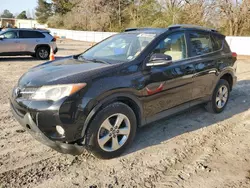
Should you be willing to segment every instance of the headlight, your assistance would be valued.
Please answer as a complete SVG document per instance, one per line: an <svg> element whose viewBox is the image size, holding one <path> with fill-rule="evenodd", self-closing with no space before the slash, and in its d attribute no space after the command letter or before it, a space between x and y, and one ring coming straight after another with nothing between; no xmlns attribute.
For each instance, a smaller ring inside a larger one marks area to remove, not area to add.
<svg viewBox="0 0 250 188"><path fill-rule="evenodd" d="M81 83L79 84L73 84L61 85L43 86L40 88L36 90L36 91L31 97L32 100L51 100L56 101L67 96L69 96L75 93L81 89L86 86L86 83Z"/></svg>

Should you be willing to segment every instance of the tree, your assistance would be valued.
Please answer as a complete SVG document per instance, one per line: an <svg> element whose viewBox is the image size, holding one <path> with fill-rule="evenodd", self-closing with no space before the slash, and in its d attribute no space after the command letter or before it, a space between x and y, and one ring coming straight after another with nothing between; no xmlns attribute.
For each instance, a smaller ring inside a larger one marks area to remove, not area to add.
<svg viewBox="0 0 250 188"><path fill-rule="evenodd" d="M66 14L66 13L71 11L74 6L75 5L71 2L73 1L67 0L52 0L52 3L54 11L56 14L60 14L62 15Z"/></svg>
<svg viewBox="0 0 250 188"><path fill-rule="evenodd" d="M228 0L222 0L218 1L215 1L212 5L213 7L217 7L218 9L221 20L220 24L223 24L224 29L226 34L233 36L242 35L246 30L250 28L250 1L248 0L234 0L236 1Z"/></svg>
<svg viewBox="0 0 250 188"><path fill-rule="evenodd" d="M34 17L33 18L30 11L29 8L26 12L27 19L33 19Z"/></svg>
<svg viewBox="0 0 250 188"><path fill-rule="evenodd" d="M39 5L36 14L38 19L48 23L49 27L55 27L79 30L108 31L121 31L128 27L167 27L172 24L191 24L214 28L226 35L245 35L250 34L250 0L222 0L218 1L212 0L50 0L48 4L45 0L38 0Z"/></svg>
<svg viewBox="0 0 250 188"><path fill-rule="evenodd" d="M23 11L15 18L20 19L27 19L26 12L27 11Z"/></svg>
<svg viewBox="0 0 250 188"><path fill-rule="evenodd" d="M3 13L0 17L3 18L14 18L13 14L8 10L6 8L3 12Z"/></svg>
<svg viewBox="0 0 250 188"><path fill-rule="evenodd" d="M37 6L35 14L38 22L42 24L43 24L47 22L49 17L52 16L52 4L47 2L45 1L47 0L38 0L38 6Z"/></svg>

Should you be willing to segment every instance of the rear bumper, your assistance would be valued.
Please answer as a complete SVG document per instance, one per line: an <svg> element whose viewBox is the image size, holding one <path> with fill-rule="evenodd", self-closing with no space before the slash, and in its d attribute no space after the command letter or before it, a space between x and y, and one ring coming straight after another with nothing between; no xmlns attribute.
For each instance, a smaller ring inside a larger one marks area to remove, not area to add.
<svg viewBox="0 0 250 188"><path fill-rule="evenodd" d="M84 147L76 144L68 144L63 142L57 141L53 141L51 140L46 136L41 131L33 120L30 114L31 113L27 113L22 117L20 117L11 102L11 110L14 116L19 123L23 126L25 130L31 134L35 139L44 144L61 153L76 155L78 155L82 153L84 149Z"/></svg>
<svg viewBox="0 0 250 188"><path fill-rule="evenodd" d="M233 78L233 82L232 87L234 87L236 85L237 81L237 76L234 76Z"/></svg>
<svg viewBox="0 0 250 188"><path fill-rule="evenodd" d="M55 55L58 51L58 48L56 47L53 52L54 52Z"/></svg>

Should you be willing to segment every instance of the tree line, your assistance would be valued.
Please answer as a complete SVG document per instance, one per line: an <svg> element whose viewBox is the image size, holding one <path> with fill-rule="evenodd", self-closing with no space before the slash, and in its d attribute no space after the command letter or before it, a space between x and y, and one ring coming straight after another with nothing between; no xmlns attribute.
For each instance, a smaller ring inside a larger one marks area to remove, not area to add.
<svg viewBox="0 0 250 188"><path fill-rule="evenodd" d="M23 11L19 14L16 15L16 16L7 9L5 9L2 13L1 15L0 13L0 18L9 18L24 19L32 19L32 17L29 12L30 11Z"/></svg>
<svg viewBox="0 0 250 188"><path fill-rule="evenodd" d="M167 0L52 0L48 1L44 0L38 0L38 5L36 9L36 13L37 20L41 23L47 23L49 27L79 30L106 31L121 31L129 27L167 27L172 24L194 24L214 28L227 35L235 36L240 35L250 35L250 0Z"/></svg>

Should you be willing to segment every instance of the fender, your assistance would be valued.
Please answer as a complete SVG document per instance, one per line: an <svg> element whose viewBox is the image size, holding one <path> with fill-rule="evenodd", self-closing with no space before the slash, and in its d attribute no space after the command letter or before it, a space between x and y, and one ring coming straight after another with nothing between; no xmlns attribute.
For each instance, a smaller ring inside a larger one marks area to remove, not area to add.
<svg viewBox="0 0 250 188"><path fill-rule="evenodd" d="M81 136L84 137L85 133L90 122L94 116L102 107L107 105L111 103L116 101L120 101L123 99L129 99L135 103L137 105L139 112L137 112L138 117L137 118L138 126L145 123L145 119L143 116L143 107L140 101L137 97L130 93L116 93L109 96L102 100L98 101L98 102L90 112L87 117L84 123L82 131Z"/></svg>
<svg viewBox="0 0 250 188"><path fill-rule="evenodd" d="M217 75L217 78L213 87L213 88L212 92L214 90L219 80L226 74L230 74L233 80L234 81L234 75L233 77L234 73L233 74L234 70L232 68L228 68L221 71L222 72L217 72L216 77ZM234 82L233 83L232 85L234 85Z"/></svg>
<svg viewBox="0 0 250 188"><path fill-rule="evenodd" d="M50 48L51 47L47 44L40 44L36 45L36 46L34 50L36 53L36 50L40 47L46 47Z"/></svg>

